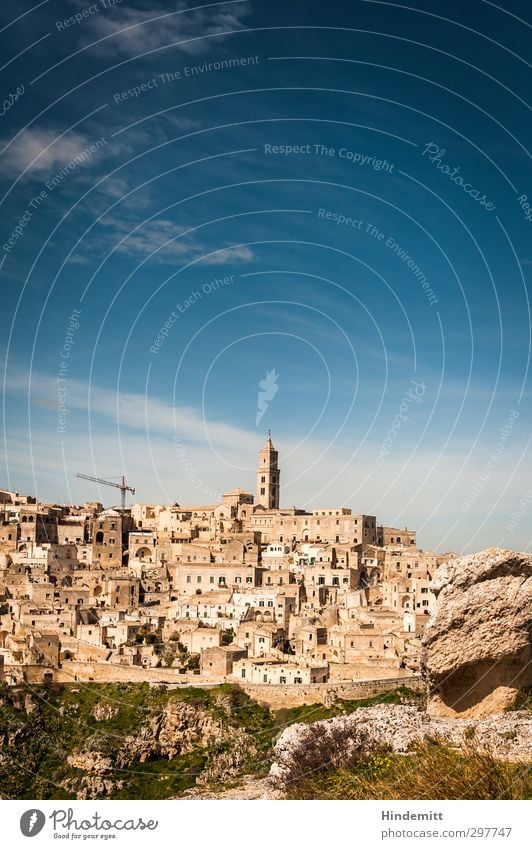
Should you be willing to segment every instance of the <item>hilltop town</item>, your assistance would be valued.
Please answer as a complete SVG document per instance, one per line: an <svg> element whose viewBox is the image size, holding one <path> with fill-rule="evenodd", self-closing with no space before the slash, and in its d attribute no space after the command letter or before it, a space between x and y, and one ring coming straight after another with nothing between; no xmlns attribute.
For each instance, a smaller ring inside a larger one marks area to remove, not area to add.
<svg viewBox="0 0 532 849"><path fill-rule="evenodd" d="M275 687L410 678L419 671L420 638L435 601L430 582L437 566L451 556L418 550L415 531L378 525L377 518L341 507L307 510L280 507L281 479L278 454L269 435L259 453L256 494L232 488L217 505L136 504L129 509L105 509L100 502L87 502L78 507L38 503L31 497L0 489L0 676L7 684L88 681L134 682L144 680L168 684L236 682L243 686Z"/></svg>

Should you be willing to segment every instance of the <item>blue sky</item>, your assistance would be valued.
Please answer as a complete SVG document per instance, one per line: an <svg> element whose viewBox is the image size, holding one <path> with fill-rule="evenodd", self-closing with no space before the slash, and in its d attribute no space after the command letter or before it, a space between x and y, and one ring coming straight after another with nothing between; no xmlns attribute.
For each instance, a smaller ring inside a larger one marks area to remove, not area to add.
<svg viewBox="0 0 532 849"><path fill-rule="evenodd" d="M383 523L418 528L421 547L467 551L491 545L529 549L530 388L529 384L532 172L530 158L531 9L519 0L440 4L418 0L415 9L382 2L283 3L258 0L203 4L53 0L38 4L17 1L2 4L3 105L0 131L3 423L2 485L63 503L97 497L113 503L112 492L75 479L76 471L107 477L125 473L142 501L211 502L233 485L254 489L256 455L269 426L281 455L283 505L348 507L376 514ZM258 426L256 420L259 383L274 369L276 389Z"/></svg>

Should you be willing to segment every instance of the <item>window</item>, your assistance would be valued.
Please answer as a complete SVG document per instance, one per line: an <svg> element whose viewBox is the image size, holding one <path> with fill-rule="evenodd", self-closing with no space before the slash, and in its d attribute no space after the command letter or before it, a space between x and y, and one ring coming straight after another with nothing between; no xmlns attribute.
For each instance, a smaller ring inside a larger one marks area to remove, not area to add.
<svg viewBox="0 0 532 849"><path fill-rule="evenodd" d="M197 582L198 584L202 582L202 578L199 574L197 577Z"/></svg>
<svg viewBox="0 0 532 849"><path fill-rule="evenodd" d="M294 677L294 683L297 684L301 684L302 682L302 678L300 677Z"/></svg>
<svg viewBox="0 0 532 849"><path fill-rule="evenodd" d="M246 677L246 671L244 667L241 671L241 677L244 678Z"/></svg>
<svg viewBox="0 0 532 849"><path fill-rule="evenodd" d="M216 583L215 582L215 580L214 576L210 576L209 581L212 584Z"/></svg>
<svg viewBox="0 0 532 849"><path fill-rule="evenodd" d="M261 487L260 493L261 495L265 495L265 488L263 487Z"/></svg>
<svg viewBox="0 0 532 849"><path fill-rule="evenodd" d="M268 679L267 674L264 674L263 677L263 682L266 683L267 683Z"/></svg>
<svg viewBox="0 0 532 849"><path fill-rule="evenodd" d="M279 678L280 684L286 684L286 677L284 676L280 676L280 680Z"/></svg>

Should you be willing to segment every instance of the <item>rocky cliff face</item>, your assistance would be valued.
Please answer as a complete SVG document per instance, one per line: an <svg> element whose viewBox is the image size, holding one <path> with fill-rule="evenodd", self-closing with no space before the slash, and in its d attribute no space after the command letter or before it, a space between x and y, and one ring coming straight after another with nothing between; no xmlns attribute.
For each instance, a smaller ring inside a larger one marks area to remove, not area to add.
<svg viewBox="0 0 532 849"><path fill-rule="evenodd" d="M443 564L436 572L433 585L437 596L436 608L426 627L422 642L422 669L429 689L428 712L434 716L481 717L505 710L513 704L519 688L532 686L532 556L499 549L489 549L474 555L461 557Z"/></svg>
<svg viewBox="0 0 532 849"><path fill-rule="evenodd" d="M98 795L105 795L122 788L124 782L119 780L121 773L128 774L137 764L148 764L161 759L171 761L198 751L208 752L200 774L194 776L197 785L231 780L242 771L244 765L259 754L253 738L242 728L232 726L226 721L231 714L232 706L228 698L219 695L209 707L180 701L169 701L162 709L147 716L134 735L126 736L112 757L106 757L99 748L101 742L95 734L83 748L74 750L67 758L68 764L81 772L75 783L77 798L93 798Z"/></svg>
<svg viewBox="0 0 532 849"><path fill-rule="evenodd" d="M349 715L309 724L294 724L284 731L275 745L273 765L270 770L269 779L277 789L289 787L295 776L300 775L306 760L318 764L341 767L349 763L351 757L358 753L368 754L383 749L402 754L409 752L417 744L436 740L459 748L474 744L475 748L488 753L501 760L520 763L530 760L532 733L532 713L525 711L518 711L477 720L473 719L459 721L449 718L431 717L418 707L406 705L385 705L360 709Z"/></svg>
<svg viewBox="0 0 532 849"><path fill-rule="evenodd" d="M67 799L126 798L170 798L193 786L230 783L245 773L260 771L275 732L273 715L238 690L227 688L165 690L144 685L98 685L83 688L59 685L28 692L21 688L0 687L0 782L5 793L15 798L63 798Z"/></svg>

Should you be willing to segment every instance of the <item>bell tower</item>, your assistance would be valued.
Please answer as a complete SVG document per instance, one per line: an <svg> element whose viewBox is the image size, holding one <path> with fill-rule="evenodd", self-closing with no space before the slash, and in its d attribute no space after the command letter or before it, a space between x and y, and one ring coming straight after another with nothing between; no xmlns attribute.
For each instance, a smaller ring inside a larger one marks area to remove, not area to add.
<svg viewBox="0 0 532 849"><path fill-rule="evenodd" d="M278 464L278 453L275 449L271 440L271 435L269 430L264 447L259 451L259 466L257 472L257 487L256 504L260 504L267 509L279 509L280 489L280 472Z"/></svg>

